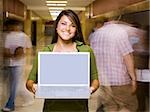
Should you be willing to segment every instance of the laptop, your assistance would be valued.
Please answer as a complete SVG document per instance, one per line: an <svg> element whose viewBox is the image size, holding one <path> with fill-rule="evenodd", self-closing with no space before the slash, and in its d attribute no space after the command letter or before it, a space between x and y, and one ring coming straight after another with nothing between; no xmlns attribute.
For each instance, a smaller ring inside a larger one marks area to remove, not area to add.
<svg viewBox="0 0 150 112"><path fill-rule="evenodd" d="M56 99L88 99L90 96L90 88L89 90L90 84L90 54L87 52L39 52L38 55L38 81L36 95L35 93L36 98Z"/></svg>

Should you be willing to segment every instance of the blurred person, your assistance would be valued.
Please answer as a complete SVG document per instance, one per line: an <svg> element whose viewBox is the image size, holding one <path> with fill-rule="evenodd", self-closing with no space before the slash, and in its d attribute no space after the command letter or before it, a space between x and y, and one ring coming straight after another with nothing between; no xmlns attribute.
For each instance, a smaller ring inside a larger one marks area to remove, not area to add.
<svg viewBox="0 0 150 112"><path fill-rule="evenodd" d="M102 27L95 32L92 39L91 38L90 44L93 49L94 53L95 53L98 70L100 82L100 88L94 93L92 95L89 101L89 110L90 112L94 112L98 111L98 108L102 106L104 111L107 112L136 112L137 110L137 99L135 94L137 87L136 76L134 66L133 53L133 49L129 41L127 31L115 22L106 22L103 27Z"/></svg>
<svg viewBox="0 0 150 112"><path fill-rule="evenodd" d="M90 88L92 93L97 90L97 89L99 85L98 76L95 58L94 54L91 48L87 45L86 46L82 34L80 22L78 17L76 13L71 10L63 10L59 15L56 20L55 23L55 35L52 41L52 44L48 45L48 47L45 47L43 51L56 52L89 52L90 54L90 66L91 64L90 71L90 82L91 80ZM85 99L56 99L58 100L52 99L45 99L43 110L43 112L88 112L87 100ZM34 84L36 84L38 80L37 79L37 75L38 67L37 69L38 63L38 58L37 56L34 62L33 67L31 71L28 79L26 85L29 91L30 91L35 94L36 90Z"/></svg>
<svg viewBox="0 0 150 112"><path fill-rule="evenodd" d="M27 52L32 46L30 39L25 33L21 31L21 26L19 22L15 20L10 20L9 23L9 30L10 30L8 34L7 34L5 38L4 53L4 59L5 69L8 74L6 74L10 79L10 84L9 97L7 102L5 106L2 110L2 111L7 112L15 110L15 101L16 97L17 89L20 84L18 83L22 82L23 72L24 72L25 58ZM25 101L27 99L25 95L24 97ZM25 94L27 93L23 93L21 94Z"/></svg>
<svg viewBox="0 0 150 112"><path fill-rule="evenodd" d="M92 30L88 38L89 44L91 39L93 37L93 33L98 29L101 27L102 27L102 23L99 21L98 20L95 24L95 26Z"/></svg>

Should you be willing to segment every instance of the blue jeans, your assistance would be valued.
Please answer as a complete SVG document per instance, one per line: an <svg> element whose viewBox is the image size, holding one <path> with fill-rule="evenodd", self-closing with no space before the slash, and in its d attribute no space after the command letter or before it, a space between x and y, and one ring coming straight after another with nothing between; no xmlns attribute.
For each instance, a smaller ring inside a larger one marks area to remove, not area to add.
<svg viewBox="0 0 150 112"><path fill-rule="evenodd" d="M7 72L10 76L9 75L10 79L10 93L9 98L7 102L5 107L10 109L14 109L15 107L15 101L17 89L19 81L21 78L23 71L23 66L13 66L11 67L6 67Z"/></svg>

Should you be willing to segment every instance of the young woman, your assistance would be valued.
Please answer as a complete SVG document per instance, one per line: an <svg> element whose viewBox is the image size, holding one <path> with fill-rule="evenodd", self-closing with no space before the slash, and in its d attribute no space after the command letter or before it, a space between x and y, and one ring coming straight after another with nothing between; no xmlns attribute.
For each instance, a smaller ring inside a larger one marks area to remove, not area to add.
<svg viewBox="0 0 150 112"><path fill-rule="evenodd" d="M90 52L90 77L91 83L90 88L93 93L97 89L99 85L97 69L95 61L95 57L92 50L89 46L85 45L82 33L81 28L80 22L78 16L71 10L63 10L59 15L56 20L55 27L55 34L51 44L42 51L57 52ZM76 100L78 99L65 99L67 100L61 99L56 100L52 99L45 99L44 108L43 107L43 112L86 112L88 111L87 100L83 99L82 101L82 99ZM27 81L26 85L28 90L34 93L36 91L33 85L33 84L37 83L37 67L38 65L37 56L33 66L33 67L29 75L28 81Z"/></svg>

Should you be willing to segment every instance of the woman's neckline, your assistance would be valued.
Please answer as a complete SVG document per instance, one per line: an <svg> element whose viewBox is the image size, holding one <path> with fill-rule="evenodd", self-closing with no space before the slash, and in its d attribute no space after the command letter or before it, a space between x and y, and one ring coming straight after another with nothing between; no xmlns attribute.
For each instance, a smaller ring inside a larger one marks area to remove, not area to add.
<svg viewBox="0 0 150 112"><path fill-rule="evenodd" d="M60 43L61 44L58 43L54 44L53 52L78 52L76 45L76 43L74 42L71 44L66 45L68 44L64 45L66 44L62 44Z"/></svg>

